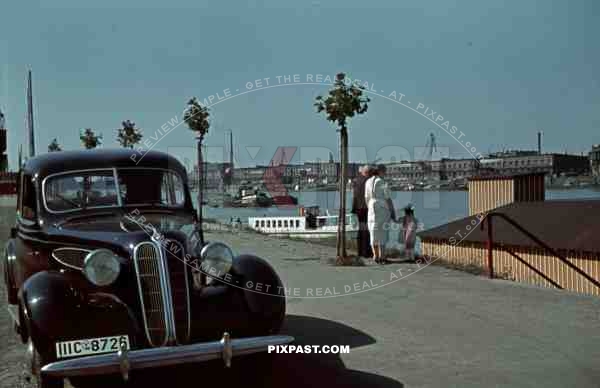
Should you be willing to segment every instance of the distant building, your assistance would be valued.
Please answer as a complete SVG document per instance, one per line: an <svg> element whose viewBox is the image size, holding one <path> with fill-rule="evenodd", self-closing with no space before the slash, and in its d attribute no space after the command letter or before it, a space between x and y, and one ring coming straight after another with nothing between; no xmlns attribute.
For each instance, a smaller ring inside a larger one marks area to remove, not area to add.
<svg viewBox="0 0 600 388"><path fill-rule="evenodd" d="M205 186L209 189L217 189L222 187L224 181L223 177L225 169L228 165L228 163L216 162L208 162L204 164L204 172ZM196 188L199 177L198 176L198 166L194 164L193 170L189 175L190 185Z"/></svg>
<svg viewBox="0 0 600 388"><path fill-rule="evenodd" d="M539 154L533 152L526 154L502 156L504 155L497 155L492 159L482 159L481 164L495 170L499 173L504 175L508 174L529 173L545 173L550 176L571 175L577 175L589 173L589 160L584 156L552 153L548 154Z"/></svg>
<svg viewBox="0 0 600 388"><path fill-rule="evenodd" d="M439 170L443 171L443 175L442 180L455 179L466 179L475 175L478 173L478 167L479 163L477 159L471 158L466 159L444 159L439 162L440 163Z"/></svg>
<svg viewBox="0 0 600 388"><path fill-rule="evenodd" d="M253 167L248 167L238 168L234 169L233 175L235 181L251 181L255 182L262 181L264 177L267 170L267 166L257 166Z"/></svg>
<svg viewBox="0 0 600 388"><path fill-rule="evenodd" d="M338 163L329 161L309 161L302 164L300 170L305 172L300 172L302 178L305 182L314 181L314 182L326 180L331 183L337 181L339 174L339 168Z"/></svg>
<svg viewBox="0 0 600 388"><path fill-rule="evenodd" d="M388 163L388 175L394 179L413 181L424 180L460 180L479 175L508 175L528 173L544 173L551 177L563 175L578 175L590 173L590 160L585 156L562 154L539 154L534 151L511 151L513 152L497 153L481 159L468 158L460 159L443 159L436 161L423 161L411 162L407 161Z"/></svg>

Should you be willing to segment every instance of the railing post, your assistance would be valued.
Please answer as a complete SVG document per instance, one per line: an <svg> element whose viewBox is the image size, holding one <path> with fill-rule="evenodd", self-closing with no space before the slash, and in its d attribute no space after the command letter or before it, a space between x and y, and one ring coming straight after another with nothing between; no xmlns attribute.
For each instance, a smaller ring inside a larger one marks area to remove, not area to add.
<svg viewBox="0 0 600 388"><path fill-rule="evenodd" d="M488 264L489 276L492 280L494 278L493 257L493 246L492 223L492 215L488 214L486 218L487 224L487 231L488 237L487 241L488 255Z"/></svg>

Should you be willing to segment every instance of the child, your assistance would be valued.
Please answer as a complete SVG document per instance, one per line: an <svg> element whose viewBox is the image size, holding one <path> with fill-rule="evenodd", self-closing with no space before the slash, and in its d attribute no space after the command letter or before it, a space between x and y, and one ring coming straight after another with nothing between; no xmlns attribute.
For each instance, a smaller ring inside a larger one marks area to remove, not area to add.
<svg viewBox="0 0 600 388"><path fill-rule="evenodd" d="M410 204L404 208L405 214L403 221L403 229L405 249L405 253L408 258L412 261L415 259L414 254L415 245L416 241L416 234L418 226L418 221L414 215L414 207Z"/></svg>

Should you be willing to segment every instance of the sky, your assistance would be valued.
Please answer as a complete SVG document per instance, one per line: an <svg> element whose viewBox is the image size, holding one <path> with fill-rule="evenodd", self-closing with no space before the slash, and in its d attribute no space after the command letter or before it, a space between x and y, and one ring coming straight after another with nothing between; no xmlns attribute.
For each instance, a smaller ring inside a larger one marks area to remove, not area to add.
<svg viewBox="0 0 600 388"><path fill-rule="evenodd" d="M322 114L315 113L314 98L328 92L327 79L342 71L366 86L371 99L367 113L350 121L350 159L355 161L397 158L411 160L426 156L425 148L430 132L435 135L438 154L451 157L465 157L505 149L537 149L537 130L543 132L543 151L581 154L600 141L600 43L600 24L593 18L600 13L600 4L594 0L508 0L503 2L475 0L331 0L299 1L105 0L91 3L76 0L22 1L3 3L0 27L0 109L5 113L10 167L15 167L19 143L28 151L25 126L27 69L32 68L37 152L44 152L54 137L66 149L80 149L79 130L90 127L104 134L104 147L116 147L116 130L124 120L131 120L144 131L145 147L169 152L194 160L194 136L181 121L181 113L190 97L195 96L202 100L212 95L211 126L206 141L209 161L224 160L227 130L233 131L236 164L247 166L269 162L278 147L296 147L295 162L327 157L330 151L338 157L338 133Z"/></svg>

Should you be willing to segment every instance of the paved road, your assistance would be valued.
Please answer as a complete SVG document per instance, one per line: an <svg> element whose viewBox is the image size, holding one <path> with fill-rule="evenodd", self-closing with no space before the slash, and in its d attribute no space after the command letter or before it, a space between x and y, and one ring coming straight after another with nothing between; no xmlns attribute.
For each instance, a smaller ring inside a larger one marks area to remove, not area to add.
<svg viewBox="0 0 600 388"><path fill-rule="evenodd" d="M420 269L415 264L357 267L334 267L327 264L327 259L333 257L333 248L299 242L269 238L246 232L213 232L208 235L209 239L230 242L238 251L252 252L268 258L280 272L289 291L298 295L290 297L285 332L295 336L298 344L350 344L350 353L341 355L284 354L277 357L272 370L264 371L265 385L281 387L295 386L336 387L461 387L501 386L522 387L600 387L600 299L483 278L437 266L430 266ZM222 369L218 364L207 367L163 373L150 377L151 386L185 387L218 382L222 386L252 386L259 384ZM23 383L25 374L20 372L23 362L18 355L25 348L17 344L9 334L7 316L3 310L0 314L0 344L4 350L0 356L0 386L13 387ZM316 298L318 288L325 297L325 289L342 294L336 297ZM343 295L347 285L353 295ZM405 276L398 281L392 274Z"/></svg>

